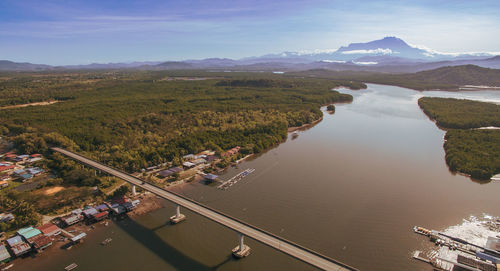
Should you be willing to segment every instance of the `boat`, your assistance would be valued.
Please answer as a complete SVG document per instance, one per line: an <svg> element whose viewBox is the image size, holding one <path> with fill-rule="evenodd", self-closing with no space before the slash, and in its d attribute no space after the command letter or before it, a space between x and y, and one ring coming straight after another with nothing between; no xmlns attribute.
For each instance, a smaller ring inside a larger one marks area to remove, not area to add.
<svg viewBox="0 0 500 271"><path fill-rule="evenodd" d="M13 267L14 265L15 264L11 264L1 269L1 271L5 271Z"/></svg>
<svg viewBox="0 0 500 271"><path fill-rule="evenodd" d="M106 239L100 243L102 244L100 245L105 245L109 244L112 240L112 238L108 238Z"/></svg>
<svg viewBox="0 0 500 271"><path fill-rule="evenodd" d="M78 267L79 266L75 263L73 263L65 267L65 270L68 271L72 270Z"/></svg>

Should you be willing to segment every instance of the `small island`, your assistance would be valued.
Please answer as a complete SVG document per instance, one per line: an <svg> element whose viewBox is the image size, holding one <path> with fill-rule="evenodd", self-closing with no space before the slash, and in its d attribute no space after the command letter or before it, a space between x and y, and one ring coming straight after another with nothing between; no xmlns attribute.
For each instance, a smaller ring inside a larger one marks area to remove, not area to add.
<svg viewBox="0 0 500 271"><path fill-rule="evenodd" d="M326 109L327 109L327 111L331 114L335 113L335 106L333 104L329 104L331 105L328 105Z"/></svg>
<svg viewBox="0 0 500 271"><path fill-rule="evenodd" d="M424 97L419 99L418 103L426 115L430 118L435 121L438 126L446 131L444 147L446 154L446 161L451 171L456 171L470 175L473 179L488 180L494 175L500 173L500 129L493 129L500 126L500 105L483 102L446 98L436 98Z"/></svg>

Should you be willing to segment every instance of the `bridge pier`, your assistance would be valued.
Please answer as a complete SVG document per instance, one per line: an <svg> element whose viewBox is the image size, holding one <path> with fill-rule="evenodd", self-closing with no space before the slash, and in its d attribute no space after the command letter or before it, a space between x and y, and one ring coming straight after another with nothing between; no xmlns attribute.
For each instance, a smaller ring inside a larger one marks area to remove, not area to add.
<svg viewBox="0 0 500 271"><path fill-rule="evenodd" d="M135 196L137 195L136 190L136 186L133 184L131 184L132 191L132 195Z"/></svg>
<svg viewBox="0 0 500 271"><path fill-rule="evenodd" d="M232 253L235 257L240 258L241 258L245 257L249 255L251 250L250 247L244 244L244 236L243 234L238 232L239 244L237 247L233 248Z"/></svg>
<svg viewBox="0 0 500 271"><path fill-rule="evenodd" d="M186 217L185 215L180 213L180 205L176 204L176 214L174 216L170 217L170 220L172 224L176 224L181 222L186 219Z"/></svg>

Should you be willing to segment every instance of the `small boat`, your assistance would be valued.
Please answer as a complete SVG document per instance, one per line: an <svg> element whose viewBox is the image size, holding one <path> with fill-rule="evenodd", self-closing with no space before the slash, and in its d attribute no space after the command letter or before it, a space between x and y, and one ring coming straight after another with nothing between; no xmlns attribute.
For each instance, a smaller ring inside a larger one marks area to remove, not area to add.
<svg viewBox="0 0 500 271"><path fill-rule="evenodd" d="M106 239L100 243L102 244L100 245L105 245L109 244L112 240L112 238L108 238Z"/></svg>
<svg viewBox="0 0 500 271"><path fill-rule="evenodd" d="M65 267L65 270L68 271L75 269L75 268L79 266L75 263L73 263Z"/></svg>
<svg viewBox="0 0 500 271"><path fill-rule="evenodd" d="M14 265L15 264L11 264L1 269L1 271L5 271L13 267Z"/></svg>

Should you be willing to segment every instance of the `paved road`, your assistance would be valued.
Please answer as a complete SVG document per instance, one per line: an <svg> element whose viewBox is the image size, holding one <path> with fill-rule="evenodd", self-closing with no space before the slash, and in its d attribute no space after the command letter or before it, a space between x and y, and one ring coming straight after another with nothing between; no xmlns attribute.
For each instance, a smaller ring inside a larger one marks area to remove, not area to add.
<svg viewBox="0 0 500 271"><path fill-rule="evenodd" d="M354 268L327 257L287 240L232 217L180 195L147 183L143 184L142 180L128 174L99 163L80 155L60 148L52 148L52 150L63 154L71 158L81 162L89 166L112 175L151 192L174 203L184 207L192 211L244 235L274 248L298 259L324 270L358 270Z"/></svg>

